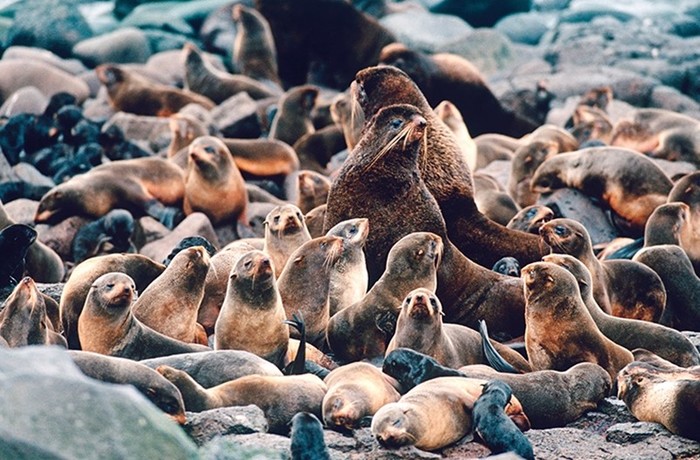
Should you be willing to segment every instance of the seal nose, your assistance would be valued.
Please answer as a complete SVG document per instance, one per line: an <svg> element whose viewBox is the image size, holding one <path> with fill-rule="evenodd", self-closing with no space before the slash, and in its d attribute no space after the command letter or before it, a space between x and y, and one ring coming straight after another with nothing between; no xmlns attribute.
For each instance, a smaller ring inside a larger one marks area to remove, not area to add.
<svg viewBox="0 0 700 460"><path fill-rule="evenodd" d="M415 127L423 129L427 126L427 122L425 118L420 115L415 114L412 118L412 123L413 123Z"/></svg>

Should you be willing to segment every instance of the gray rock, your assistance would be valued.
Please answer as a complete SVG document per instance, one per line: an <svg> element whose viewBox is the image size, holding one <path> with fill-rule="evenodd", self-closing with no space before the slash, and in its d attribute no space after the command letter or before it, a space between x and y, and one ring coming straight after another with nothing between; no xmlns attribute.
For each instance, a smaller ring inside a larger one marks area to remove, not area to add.
<svg viewBox="0 0 700 460"><path fill-rule="evenodd" d="M267 431L268 426L263 411L255 405L247 406L224 407L197 413L187 412L187 422L183 427L186 433L194 440L197 445L201 446L218 436L237 434L248 434Z"/></svg>
<svg viewBox="0 0 700 460"><path fill-rule="evenodd" d="M141 248L140 253L149 257L156 261L162 262L177 244L185 237L198 235L204 237L216 247L220 247L216 234L208 217L204 213L196 212L189 215L172 230L169 234L162 238L145 245Z"/></svg>
<svg viewBox="0 0 700 460"><path fill-rule="evenodd" d="M171 50L176 50L180 51L186 42L190 41L187 37L177 34L159 30L145 30L144 32L147 38L150 50L154 53Z"/></svg>
<svg viewBox="0 0 700 460"><path fill-rule="evenodd" d="M34 166L28 163L20 162L12 168L14 173L19 180L30 183L37 186L43 186L52 187L55 185L52 179L49 178L40 173Z"/></svg>
<svg viewBox="0 0 700 460"><path fill-rule="evenodd" d="M84 40L76 44L73 48L73 54L91 67L106 63L145 63L151 55L151 49L145 33L139 29L132 27L125 27L102 35Z"/></svg>
<svg viewBox="0 0 700 460"><path fill-rule="evenodd" d="M695 165L684 161L673 161L657 158L652 158L652 160L667 176L673 180L696 171L697 169Z"/></svg>
<svg viewBox="0 0 700 460"><path fill-rule="evenodd" d="M270 452L274 452L281 456L280 458L290 458L290 450L291 442L289 438L284 436L266 433L252 433L254 434L236 435L232 435L222 436L221 439L232 441L237 445L245 449L256 448L260 448Z"/></svg>
<svg viewBox="0 0 700 460"><path fill-rule="evenodd" d="M530 45L534 45L538 44L543 35L556 24L557 18L555 14L531 13L517 13L505 17L496 24L494 28L508 37L511 41Z"/></svg>
<svg viewBox="0 0 700 460"><path fill-rule="evenodd" d="M682 333L691 341L696 348L700 351L700 332L690 331L683 331Z"/></svg>
<svg viewBox="0 0 700 460"><path fill-rule="evenodd" d="M195 2L160 2L146 3L138 5L122 21L122 26L130 26L147 29L157 29L187 36L195 36L194 24L200 24L212 11L221 6L231 3L231 0L203 0Z"/></svg>
<svg viewBox="0 0 700 460"><path fill-rule="evenodd" d="M357 450L358 446L358 442L354 437L345 435L335 431L326 429L323 433L324 435L324 441L327 447L336 451L347 453Z"/></svg>
<svg viewBox="0 0 700 460"><path fill-rule="evenodd" d="M620 444L637 443L654 436L665 435L671 434L661 424L648 422L629 422L627 423L621 423L611 426L606 432L606 440L612 442Z"/></svg>
<svg viewBox="0 0 700 460"><path fill-rule="evenodd" d="M259 136L261 132L261 127L259 122L257 113L258 107L256 102L246 93L238 93L220 104L211 111L212 119L221 132L223 136L231 138L254 138Z"/></svg>
<svg viewBox="0 0 700 460"><path fill-rule="evenodd" d="M11 219L16 223L30 225L34 225L34 217L38 208L39 202L23 198L14 200L3 205L6 212Z"/></svg>
<svg viewBox="0 0 700 460"><path fill-rule="evenodd" d="M521 48L516 49L511 41L496 29L475 29L466 38L443 45L440 51L453 53L468 59L478 67L482 73L489 74L517 67L521 63L532 59L535 55L534 51Z"/></svg>
<svg viewBox="0 0 700 460"><path fill-rule="evenodd" d="M164 117L156 117L136 115L122 112L118 112L107 121L102 129L104 130L114 124L121 128L126 138L135 141L148 141L149 149L155 152L159 152L168 146L172 137L170 131L168 118Z"/></svg>
<svg viewBox="0 0 700 460"><path fill-rule="evenodd" d="M634 418L627 408L624 402L614 397L608 397L599 402L597 410L614 418L618 423L623 422L633 422L637 420Z"/></svg>
<svg viewBox="0 0 700 460"><path fill-rule="evenodd" d="M5 100L13 93L21 88L28 86L35 86L47 99L57 92L68 92L76 96L79 104L89 96L89 89L86 83L79 78L64 71L59 68L36 59L28 58L0 60L0 72L5 77L0 84L0 99Z"/></svg>
<svg viewBox="0 0 700 460"><path fill-rule="evenodd" d="M96 36L115 30L119 27L119 23L116 19L113 13L113 7L112 2L88 2L77 5L79 10L88 24L90 28Z"/></svg>
<svg viewBox="0 0 700 460"><path fill-rule="evenodd" d="M0 394L0 422L3 428L0 434L4 451L12 450L28 454L48 453L47 457L98 459L121 458L156 458L193 459L197 457L196 448L179 427L131 386L106 384L89 379L80 372L66 352L56 347L27 347L13 350L0 350L0 380L3 390Z"/></svg>
<svg viewBox="0 0 700 460"><path fill-rule="evenodd" d="M236 437L220 437L213 440L200 448L199 454L200 460L285 460L290 458L289 453L261 446L245 447L236 441Z"/></svg>
<svg viewBox="0 0 700 460"><path fill-rule="evenodd" d="M72 216L54 225L39 224L35 227L38 233L37 239L45 244L55 251L63 260L72 260L72 251L71 246L77 230L92 220L80 216Z"/></svg>
<svg viewBox="0 0 700 460"><path fill-rule="evenodd" d="M395 35L399 41L414 49L429 53L434 53L442 50L449 45L466 39L472 32L472 27L462 20L454 16L438 14L431 14L426 11L416 10L410 10L403 12L391 14L381 19L380 23Z"/></svg>
<svg viewBox="0 0 700 460"><path fill-rule="evenodd" d="M29 113L39 115L44 111L48 103L48 98L34 86L27 86L19 89L9 96L0 107L0 116L7 117L11 117L20 113Z"/></svg>
<svg viewBox="0 0 700 460"><path fill-rule="evenodd" d="M14 21L8 32L6 46L18 45L27 46L32 46L49 50L62 57L69 57L72 49L77 42L92 36L92 31L80 12L75 3L58 0L29 0L19 3L14 17Z"/></svg>

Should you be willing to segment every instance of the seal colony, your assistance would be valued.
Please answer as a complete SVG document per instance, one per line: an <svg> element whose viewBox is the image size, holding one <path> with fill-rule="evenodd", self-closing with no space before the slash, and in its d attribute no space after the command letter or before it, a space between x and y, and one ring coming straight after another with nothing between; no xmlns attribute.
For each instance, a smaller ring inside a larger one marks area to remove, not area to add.
<svg viewBox="0 0 700 460"><path fill-rule="evenodd" d="M400 42L382 25L343 0L255 0L255 9L239 3L225 11L239 31L230 45L237 74L202 47L187 42L178 53L179 90L163 69L124 63L102 63L91 72L93 102L112 115L108 121L81 105L85 93L54 97L38 115L16 114L0 125L0 147L10 165L23 164L57 180L53 186L12 185L0 210L0 286L9 294L0 311L0 346L57 345L72 349L72 358L95 379L132 384L178 423L186 423L187 413L255 403L263 410L271 433L291 434L293 456L307 451L326 458L322 427L346 432L368 427L378 445L440 451L472 433L494 453L513 451L525 459L537 454L523 430L566 426L615 391L636 418L660 423L674 433L697 441L700 352L679 330L700 330L697 235L700 231L697 171L675 180L645 154L681 159L679 136L692 138L700 121L661 111L637 111L629 116L648 133L618 122L605 146L579 146L580 128L594 115L604 121L613 92L597 88L601 107L578 106L573 115L574 127L535 124L502 105L474 64L451 53L425 54ZM598 225L582 213L570 215L556 195L561 188L576 190L600 209L618 236L648 235L634 260L599 260L588 232ZM504 197L512 212L496 224L480 206ZM42 293L35 281L65 281L59 302ZM490 175L483 167L496 156L511 162L503 179ZM249 115L223 128L221 122L238 104L251 106ZM476 332L482 319L493 335ZM503 342L508 339L524 343L524 351ZM58 168L70 156L72 168ZM13 197L39 200L23 203Z"/></svg>

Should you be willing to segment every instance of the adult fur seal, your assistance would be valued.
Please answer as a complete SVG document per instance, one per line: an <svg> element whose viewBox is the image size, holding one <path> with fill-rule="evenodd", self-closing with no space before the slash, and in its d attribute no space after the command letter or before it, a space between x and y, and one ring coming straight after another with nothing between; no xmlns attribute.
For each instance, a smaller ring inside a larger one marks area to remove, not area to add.
<svg viewBox="0 0 700 460"><path fill-rule="evenodd" d="M280 99L277 112L270 128L269 138L283 141L289 145L293 145L302 137L315 131L311 116L311 110L314 108L319 91L319 88L309 85L305 85L289 89Z"/></svg>
<svg viewBox="0 0 700 460"><path fill-rule="evenodd" d="M547 251L536 238L509 230L489 220L478 211L474 202L472 178L463 155L448 127L436 116L416 84L403 71L391 66L370 67L358 72L351 87L355 99L362 108L367 123L383 108L396 103L410 104L418 108L418 112L427 122L426 130L427 147L423 149L420 159L415 161L423 181L436 200L444 217L451 240L466 256L480 264L490 267L503 256L514 256L523 264L540 259ZM353 150L351 161L346 161L343 169L349 168L360 159L369 154L373 156L387 144L386 140L380 138L367 124L364 129L364 142ZM336 211L332 209L333 188L329 197L329 215L327 219L327 227L337 223ZM376 280L381 269L370 265L370 280ZM342 170L334 184L334 188L339 188L339 181L342 176ZM415 228L414 231L435 231L429 228ZM451 302L444 296L439 296L447 306ZM373 229L378 228L371 222Z"/></svg>
<svg viewBox="0 0 700 460"><path fill-rule="evenodd" d="M279 276L285 267L290 256L295 251L305 243L312 239L306 226L304 217L299 208L291 204L284 204L273 208L267 215L264 222L265 232L265 239L263 251L269 255L272 260L275 273L275 276Z"/></svg>
<svg viewBox="0 0 700 460"><path fill-rule="evenodd" d="M131 307L136 297L135 284L132 278L122 273L112 272L101 276L94 281L85 301L85 305L78 321L78 332L82 349L112 356L122 357L138 360L173 354L211 350L206 346L185 343L171 338L157 332L138 321L131 313Z"/></svg>
<svg viewBox="0 0 700 460"><path fill-rule="evenodd" d="M668 197L668 202L682 202L686 204L690 207L690 218L691 226L695 231L688 233L683 233L681 241L681 246L685 250L693 265L696 274L700 274L700 232L696 231L700 228L700 170L679 179L673 187Z"/></svg>
<svg viewBox="0 0 700 460"><path fill-rule="evenodd" d="M240 73L261 82L280 87L281 83L278 72L277 57L274 39L268 21L256 10L239 3L233 6L232 17L237 26L236 35L233 45L232 59L235 66Z"/></svg>
<svg viewBox="0 0 700 460"><path fill-rule="evenodd" d="M526 319L525 342L528 359L534 370L550 369L563 371L580 362L586 361L598 364L608 372L613 380L616 376L618 371L633 360L631 352L608 339L600 332L581 299L578 285L574 277L566 269L550 263L536 262L523 268L522 273L527 304L525 311Z"/></svg>

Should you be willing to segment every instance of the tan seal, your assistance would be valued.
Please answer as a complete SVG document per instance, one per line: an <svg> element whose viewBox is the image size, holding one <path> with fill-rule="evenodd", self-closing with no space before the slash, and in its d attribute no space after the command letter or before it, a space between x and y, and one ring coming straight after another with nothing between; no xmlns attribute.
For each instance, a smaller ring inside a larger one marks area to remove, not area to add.
<svg viewBox="0 0 700 460"><path fill-rule="evenodd" d="M305 243L312 239L306 226L304 217L299 208L292 204L285 204L273 208L267 215L264 222L265 232L265 240L263 251L269 255L272 260L276 276L279 277L285 267L290 256L295 251Z"/></svg>

